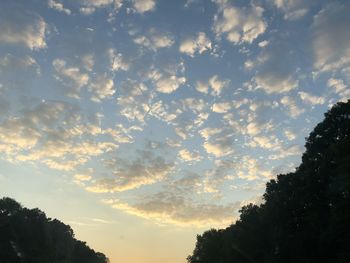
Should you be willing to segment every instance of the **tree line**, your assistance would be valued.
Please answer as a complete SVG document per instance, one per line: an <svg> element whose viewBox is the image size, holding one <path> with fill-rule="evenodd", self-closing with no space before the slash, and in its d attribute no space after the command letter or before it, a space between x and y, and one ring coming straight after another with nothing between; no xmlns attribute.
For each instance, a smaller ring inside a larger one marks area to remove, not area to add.
<svg viewBox="0 0 350 263"><path fill-rule="evenodd" d="M241 208L239 218L235 223L224 229L211 229L198 236L194 251L187 259L188 263L324 263L350 263L350 100L347 102L340 102L335 105L326 113L323 121L317 125L306 140L306 150L302 156L302 162L295 172L280 175L267 183L262 204L258 205L250 204Z"/></svg>
<svg viewBox="0 0 350 263"><path fill-rule="evenodd" d="M0 262L3 263L105 263L109 262L107 257L103 254L95 251L88 246L85 242L75 239L73 231L70 226L63 223L56 219L47 218L44 212L38 209L27 209L11 198L5 197L0 200Z"/></svg>

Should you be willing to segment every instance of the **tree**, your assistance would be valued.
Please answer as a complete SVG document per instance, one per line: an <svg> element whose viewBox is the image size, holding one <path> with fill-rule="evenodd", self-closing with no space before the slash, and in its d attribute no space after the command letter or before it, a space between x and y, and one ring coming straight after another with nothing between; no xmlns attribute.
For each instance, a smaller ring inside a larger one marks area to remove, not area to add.
<svg viewBox="0 0 350 263"><path fill-rule="evenodd" d="M234 224L223 230L209 230L216 235L206 233L197 237L197 243L192 256L188 257L188 263L220 262L243 263L247 262L272 263L300 263L327 262L344 263L349 261L350 255L350 229L348 225L350 221L350 100L346 103L337 103L330 111L326 113L323 121L317 125L306 140L306 150L302 157L302 162L295 172L281 175L267 183L264 195L264 203L258 206L252 204L244 207L240 211L240 219ZM214 252L214 247L220 247Z"/></svg>
<svg viewBox="0 0 350 263"><path fill-rule="evenodd" d="M96 252L87 246L86 243L75 239L73 231L69 226L64 224L56 219L51 219L46 217L45 213L38 209L28 209L23 207L13 199L6 197L0 199L0 262L5 263L99 263L107 263L108 259L104 254Z"/></svg>

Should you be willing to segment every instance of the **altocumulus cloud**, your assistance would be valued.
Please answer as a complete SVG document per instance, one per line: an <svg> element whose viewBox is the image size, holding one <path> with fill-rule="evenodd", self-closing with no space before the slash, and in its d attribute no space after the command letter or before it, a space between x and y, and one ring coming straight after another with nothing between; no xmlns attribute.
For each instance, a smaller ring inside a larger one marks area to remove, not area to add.
<svg viewBox="0 0 350 263"><path fill-rule="evenodd" d="M315 60L314 65L315 69L321 71L327 71L338 70L350 64L350 37L347 32L350 25L350 17L349 19L350 4L346 2L339 2L335 1L334 3L330 3L323 8L314 18L313 27L313 44Z"/></svg>
<svg viewBox="0 0 350 263"><path fill-rule="evenodd" d="M0 11L0 42L11 45L13 44L18 45L24 46L33 50L37 50L47 47L45 38L48 31L48 27L47 24L41 16L32 11L23 8L23 6L17 4L12 1L5 0Z"/></svg>
<svg viewBox="0 0 350 263"><path fill-rule="evenodd" d="M193 57L196 53L201 54L206 51L212 49L212 45L210 40L206 35L204 32L199 32L196 38L189 38L185 40L180 44L179 51Z"/></svg>
<svg viewBox="0 0 350 263"><path fill-rule="evenodd" d="M75 184L98 198L111 198L105 202L127 213L161 223L197 226L222 226L232 222L240 205L260 194L266 181L273 177L276 171L287 172L298 164L303 147L300 138L306 137L313 124L332 103L350 98L349 87L350 67L349 4L344 1L279 0L253 1L208 0L196 1L112 0L34 0L18 1L2 0L0 7L0 158L10 166L20 165L29 170L34 167L50 178L50 169L60 171Z"/></svg>
<svg viewBox="0 0 350 263"><path fill-rule="evenodd" d="M214 1L217 5L218 9L218 13L214 19L214 25L213 29L217 36L226 35L227 40L235 44L244 43L244 42L251 43L260 35L264 33L267 27L267 25L263 18L263 14L264 10L261 6L257 6L252 3L251 6L242 8L232 5L230 1L226 0L216 0Z"/></svg>
<svg viewBox="0 0 350 263"><path fill-rule="evenodd" d="M308 0L272 0L275 6L282 11L284 15L284 19L289 20L297 20L301 18L306 15L309 10L312 1Z"/></svg>
<svg viewBox="0 0 350 263"><path fill-rule="evenodd" d="M151 11L155 9L156 5L156 0L132 0L133 2L133 6L138 13L143 13Z"/></svg>

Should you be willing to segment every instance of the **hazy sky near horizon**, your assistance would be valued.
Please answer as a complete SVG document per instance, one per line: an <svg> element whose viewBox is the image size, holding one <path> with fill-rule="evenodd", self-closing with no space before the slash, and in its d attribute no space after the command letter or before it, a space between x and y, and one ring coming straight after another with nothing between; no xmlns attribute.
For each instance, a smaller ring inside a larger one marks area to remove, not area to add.
<svg viewBox="0 0 350 263"><path fill-rule="evenodd" d="M241 206L250 202L259 203L267 181L279 174L291 171L300 163L305 138L332 104L350 98L350 1L276 0L0 0L0 195L13 197L26 206L39 208L71 225L79 238L87 241L92 247L105 253L113 263L181 263L194 248L196 234L212 227L224 227L234 221Z"/></svg>

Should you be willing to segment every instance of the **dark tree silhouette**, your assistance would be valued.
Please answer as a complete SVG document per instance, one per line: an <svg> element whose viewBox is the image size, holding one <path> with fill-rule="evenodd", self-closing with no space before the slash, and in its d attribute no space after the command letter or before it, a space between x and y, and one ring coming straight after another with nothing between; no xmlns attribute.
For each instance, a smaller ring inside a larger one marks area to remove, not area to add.
<svg viewBox="0 0 350 263"><path fill-rule="evenodd" d="M105 263L109 262L107 258L104 254L96 252L87 246L86 243L75 239L73 231L69 226L64 224L56 219L51 219L46 217L45 213L37 209L28 209L23 207L13 199L6 197L0 199L0 262L3 263Z"/></svg>
<svg viewBox="0 0 350 263"><path fill-rule="evenodd" d="M240 209L240 217L238 221L225 229L219 230L212 229L197 237L197 243L192 255L187 258L188 263L265 263L316 263L325 262L343 263L350 262L350 135L350 100L346 103L337 103L330 111L326 113L323 121L317 125L306 140L306 150L302 157L302 162L295 172L291 173L278 175L276 179L267 183L263 204L257 206L251 204Z"/></svg>

